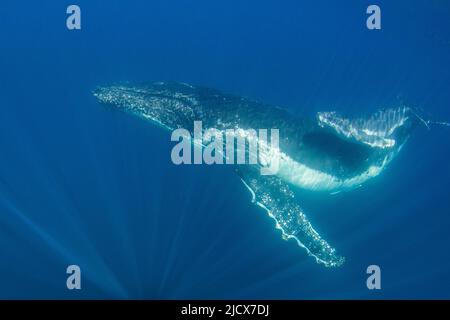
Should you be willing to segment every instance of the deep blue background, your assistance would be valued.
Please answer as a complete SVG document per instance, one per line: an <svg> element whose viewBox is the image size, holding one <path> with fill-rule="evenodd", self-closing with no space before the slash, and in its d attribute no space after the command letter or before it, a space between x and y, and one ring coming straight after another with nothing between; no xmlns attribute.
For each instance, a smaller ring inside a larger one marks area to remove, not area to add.
<svg viewBox="0 0 450 320"><path fill-rule="evenodd" d="M441 127L419 128L399 156L383 175L359 190L334 196L300 195L301 203L318 230L348 259L341 269L327 269L317 264L294 243L283 241L265 212L250 203L250 195L226 166L174 166L170 160L171 145L168 134L142 121L121 113L109 111L98 105L90 93L94 86L122 81L177 80L208 86L282 106L301 116L313 116L316 111L336 110L353 115L367 114L379 108L404 104L422 108L429 119L450 121L450 7L447 1L248 1L175 0L127 1L0 1L0 298L450 298L450 163L450 129ZM367 5L375 3L382 7L382 31L368 31L365 26ZM82 10L82 31L68 31L65 25L66 7L75 2ZM67 291L65 270L68 264L78 264L82 270L82 291ZM382 291L369 291L366 287L366 266L376 264L382 268Z"/></svg>

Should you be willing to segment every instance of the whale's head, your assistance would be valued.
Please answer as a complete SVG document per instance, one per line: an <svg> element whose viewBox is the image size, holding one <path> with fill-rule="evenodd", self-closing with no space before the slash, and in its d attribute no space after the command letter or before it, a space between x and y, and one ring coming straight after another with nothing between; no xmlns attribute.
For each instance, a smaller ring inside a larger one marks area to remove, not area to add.
<svg viewBox="0 0 450 320"><path fill-rule="evenodd" d="M145 112L146 96L145 91L136 86L133 86L125 84L118 85L106 86L97 87L92 93L98 100L101 103L112 108L124 111L138 114L142 114Z"/></svg>
<svg viewBox="0 0 450 320"><path fill-rule="evenodd" d="M188 125L193 123L193 110L192 106L196 101L192 94L193 87L186 85L161 82L153 83L129 84L122 84L98 87L91 93L97 98L100 103L113 109L123 111L150 121L167 129L171 129L179 127L184 124Z"/></svg>

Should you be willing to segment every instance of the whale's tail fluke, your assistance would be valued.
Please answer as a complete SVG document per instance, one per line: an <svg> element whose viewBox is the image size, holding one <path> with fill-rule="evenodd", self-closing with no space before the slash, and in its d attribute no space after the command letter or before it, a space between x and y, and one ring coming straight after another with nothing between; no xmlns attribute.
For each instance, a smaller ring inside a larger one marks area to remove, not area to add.
<svg viewBox="0 0 450 320"><path fill-rule="evenodd" d="M367 118L346 119L336 112L319 112L317 115L319 125L323 127L328 127L334 130L339 135L377 149L398 149L402 146L409 136L413 128L422 122L428 126L428 122L426 122L412 108L406 107L401 107L393 109L387 109L379 111Z"/></svg>

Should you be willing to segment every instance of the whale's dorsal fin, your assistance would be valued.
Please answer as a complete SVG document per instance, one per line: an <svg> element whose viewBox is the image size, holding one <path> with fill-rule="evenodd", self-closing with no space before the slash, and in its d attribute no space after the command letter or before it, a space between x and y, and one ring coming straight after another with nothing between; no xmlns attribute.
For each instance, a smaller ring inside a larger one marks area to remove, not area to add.
<svg viewBox="0 0 450 320"><path fill-rule="evenodd" d="M240 166L236 170L242 181L252 194L254 203L263 208L268 212L269 216L275 220L277 229L281 230L284 239L295 239L299 245L307 250L308 254L314 257L318 262L323 264L328 267L337 267L343 264L345 259L337 254L335 249L330 246L319 234L312 226L308 219L296 201L294 194L287 184L279 178L275 176L261 176L258 171L253 168L246 166Z"/></svg>

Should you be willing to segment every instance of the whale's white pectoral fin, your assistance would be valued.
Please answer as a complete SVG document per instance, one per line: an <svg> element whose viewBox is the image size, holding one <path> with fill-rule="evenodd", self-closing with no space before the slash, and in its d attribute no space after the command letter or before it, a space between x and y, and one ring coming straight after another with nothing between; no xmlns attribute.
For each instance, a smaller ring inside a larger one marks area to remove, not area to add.
<svg viewBox="0 0 450 320"><path fill-rule="evenodd" d="M318 263L321 263L328 267L337 267L342 265L345 261L344 257L338 255L335 249L330 246L314 229L300 207L296 202L294 194L290 189L288 185L276 176L263 176L259 175L258 171L248 167L240 167L236 170L243 182L251 192L255 203L266 210L270 217L276 221L276 227L281 230L284 239L295 239L299 245L307 250L308 254L314 257Z"/></svg>

